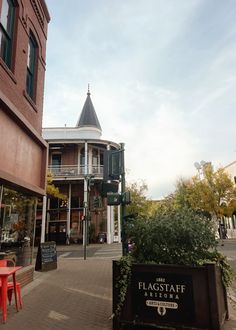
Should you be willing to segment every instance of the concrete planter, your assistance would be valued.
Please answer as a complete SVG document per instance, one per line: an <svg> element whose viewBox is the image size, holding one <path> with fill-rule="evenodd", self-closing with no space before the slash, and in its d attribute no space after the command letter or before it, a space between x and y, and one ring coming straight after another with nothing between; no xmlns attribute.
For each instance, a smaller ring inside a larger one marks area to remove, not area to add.
<svg viewBox="0 0 236 330"><path fill-rule="evenodd" d="M226 291L222 281L220 268L214 264L209 264L199 267L194 267L170 265L157 265L135 264L132 267L132 275L131 280L121 314L113 319L113 330L124 329L145 329L162 327L166 329L201 329L218 330L222 329L223 323L228 317L228 308ZM116 287L116 283L120 270L117 261L113 261L113 312L115 312L119 293Z"/></svg>

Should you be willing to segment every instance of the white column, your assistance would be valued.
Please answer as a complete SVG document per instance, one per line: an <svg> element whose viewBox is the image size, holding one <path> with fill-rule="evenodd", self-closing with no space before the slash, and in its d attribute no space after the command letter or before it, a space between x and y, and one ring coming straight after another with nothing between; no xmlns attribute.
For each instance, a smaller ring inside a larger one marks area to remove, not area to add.
<svg viewBox="0 0 236 330"><path fill-rule="evenodd" d="M92 148L90 148L90 150L88 152L88 174L93 174L92 158Z"/></svg>
<svg viewBox="0 0 236 330"><path fill-rule="evenodd" d="M114 206L111 206L111 243L115 242L114 241Z"/></svg>
<svg viewBox="0 0 236 330"><path fill-rule="evenodd" d="M121 214L120 205L118 205L118 242L121 243Z"/></svg>
<svg viewBox="0 0 236 330"><path fill-rule="evenodd" d="M46 220L47 204L47 196L45 196L47 195L43 196L43 200L42 215L41 233L41 243L44 243L45 241L45 236Z"/></svg>
<svg viewBox="0 0 236 330"><path fill-rule="evenodd" d="M107 206L107 244L111 244L111 206Z"/></svg>
<svg viewBox="0 0 236 330"><path fill-rule="evenodd" d="M81 165L80 161L81 163L80 156L80 146L78 143L78 151L77 160L78 158L77 172L79 174L81 174Z"/></svg>
<svg viewBox="0 0 236 330"><path fill-rule="evenodd" d="M68 206L67 221L67 234L70 238L70 227L71 211L71 183L69 183L68 196Z"/></svg>
<svg viewBox="0 0 236 330"><path fill-rule="evenodd" d="M88 187L87 186L87 181L85 177L84 180L84 199L83 214L84 218L83 225L83 244L85 247L86 243L86 230L85 225L86 227L85 219L86 213L86 209L88 201L87 199L88 195L88 190L87 192ZM86 177L88 173L88 144L89 143L85 142L85 164L84 173Z"/></svg>

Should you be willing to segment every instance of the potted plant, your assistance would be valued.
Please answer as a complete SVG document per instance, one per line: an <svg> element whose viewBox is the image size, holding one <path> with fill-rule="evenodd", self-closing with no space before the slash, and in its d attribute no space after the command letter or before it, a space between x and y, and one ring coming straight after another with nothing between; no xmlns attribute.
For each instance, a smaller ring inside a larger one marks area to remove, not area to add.
<svg viewBox="0 0 236 330"><path fill-rule="evenodd" d="M126 225L126 233L132 240L134 244L131 254L113 262L113 329L124 329L152 327L160 326L173 329L221 329L224 322L228 315L226 288L231 284L234 274L225 257L217 251L217 241L215 237L215 231L212 221L188 208L181 208L161 212L151 219L137 219L130 225Z"/></svg>

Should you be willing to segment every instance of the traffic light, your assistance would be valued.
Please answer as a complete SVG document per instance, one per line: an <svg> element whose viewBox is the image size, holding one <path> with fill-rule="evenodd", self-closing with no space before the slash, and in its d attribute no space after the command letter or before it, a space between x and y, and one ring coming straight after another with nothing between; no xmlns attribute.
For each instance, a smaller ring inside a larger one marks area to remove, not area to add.
<svg viewBox="0 0 236 330"><path fill-rule="evenodd" d="M95 196L93 202L93 208L96 209L101 207L101 198L99 196Z"/></svg>
<svg viewBox="0 0 236 330"><path fill-rule="evenodd" d="M122 171L121 160L121 150L105 150L104 153L104 179L105 181L110 180L119 180Z"/></svg>

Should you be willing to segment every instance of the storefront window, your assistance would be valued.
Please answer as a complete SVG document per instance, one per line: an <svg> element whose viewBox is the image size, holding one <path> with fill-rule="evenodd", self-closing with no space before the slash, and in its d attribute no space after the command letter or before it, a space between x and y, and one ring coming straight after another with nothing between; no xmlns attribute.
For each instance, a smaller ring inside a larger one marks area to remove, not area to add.
<svg viewBox="0 0 236 330"><path fill-rule="evenodd" d="M34 229L36 213L36 208L37 200L36 198L26 194L3 186L0 192L1 201L0 199L0 253L2 254L6 253L11 254L11 258L19 265L25 266L30 264L32 260L32 252L34 236Z"/></svg>

